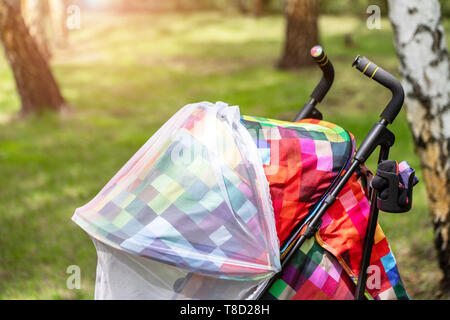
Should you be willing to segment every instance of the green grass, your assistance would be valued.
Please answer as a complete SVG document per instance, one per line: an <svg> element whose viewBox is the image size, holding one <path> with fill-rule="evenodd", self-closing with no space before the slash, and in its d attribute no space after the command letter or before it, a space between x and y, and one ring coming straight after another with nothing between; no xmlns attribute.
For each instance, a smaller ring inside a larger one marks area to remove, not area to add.
<svg viewBox="0 0 450 320"><path fill-rule="evenodd" d="M0 63L0 197L0 299L91 299L93 294L96 260L95 250L86 234L70 220L74 210L89 201L113 175L156 130L183 105L199 101L221 101L239 105L243 114L291 120L321 77L317 67L296 72L283 72L274 68L282 46L284 22L281 16L271 16L258 19L215 13L202 13L189 15L131 15L83 14L82 28L71 35L71 47L56 52L51 65L63 91L74 112L61 116L50 114L20 120L10 116L19 110L20 101L15 91L13 76L2 57ZM382 30L367 30L362 21L349 17L322 17L320 21L322 43L337 69L335 84L321 108L326 120L337 123L354 133L359 141L368 131L389 98L389 93L350 67L356 53L364 54L397 75L397 61L392 41L393 37L388 21L383 21ZM395 253L406 286L412 298L435 298L440 274L433 249L431 224L428 214L424 182L416 187L414 208L410 213L403 215L382 214L381 223ZM392 127L398 137L391 158L406 160L421 174L404 113ZM82 269L82 290L66 290L67 267L74 264ZM352 32L356 48L345 48L343 35ZM373 169L376 158L368 162Z"/></svg>

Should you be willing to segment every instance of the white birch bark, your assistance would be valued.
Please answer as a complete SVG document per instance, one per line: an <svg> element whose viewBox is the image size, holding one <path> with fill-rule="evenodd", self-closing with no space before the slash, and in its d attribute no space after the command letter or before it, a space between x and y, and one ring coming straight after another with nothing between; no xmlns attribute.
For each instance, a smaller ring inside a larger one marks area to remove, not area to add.
<svg viewBox="0 0 450 320"><path fill-rule="evenodd" d="M435 233L435 246L438 251L439 263L444 275L442 282L443 288L448 295L450 288L450 246L449 242L450 220L450 86L449 55L447 49L443 25L441 19L440 5L438 0L388 0L389 10L389 17L394 31L396 51L400 61L400 70L402 78L402 84L405 90L405 105L409 124L413 134L416 150L420 158L427 190L431 215Z"/></svg>

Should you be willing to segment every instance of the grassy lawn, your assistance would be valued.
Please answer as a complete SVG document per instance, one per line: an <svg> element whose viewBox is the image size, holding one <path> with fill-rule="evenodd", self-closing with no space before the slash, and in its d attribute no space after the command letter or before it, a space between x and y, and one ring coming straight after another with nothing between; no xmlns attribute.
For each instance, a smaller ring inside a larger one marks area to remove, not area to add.
<svg viewBox="0 0 450 320"><path fill-rule="evenodd" d="M0 299L89 299L93 297L96 260L95 250L87 235L70 220L74 210L89 201L113 175L162 124L180 108L189 103L201 101L222 101L241 107L240 113L289 120L293 118L320 78L320 70L313 68L294 73L275 70L274 65L282 47L284 24L282 16L271 16L258 19L213 13L188 15L140 15L82 14L82 28L71 35L71 47L56 52L51 64L65 96L74 112L61 116L50 114L18 121L12 115L20 108L12 75L2 55L0 62L0 241ZM390 97L388 92L353 69L350 65L357 53L365 55L386 69L398 75L392 33L388 21L383 21L382 30L368 30L363 22L351 17L320 17L322 43L336 68L336 81L321 109L326 120L337 123L354 133L360 143ZM439 273L432 242L433 234L426 201L425 186L423 182L416 187L414 209L404 215L381 214L381 224L396 255L401 273L410 296L415 299L436 298ZM397 160L405 159L421 173L403 111L392 128L398 138L390 156ZM79 265L82 272L82 290L67 290L66 285L68 265ZM345 33L352 33L355 46L346 48L344 40ZM368 162L373 169L376 158ZM447 35L450 30L450 24L446 21Z"/></svg>

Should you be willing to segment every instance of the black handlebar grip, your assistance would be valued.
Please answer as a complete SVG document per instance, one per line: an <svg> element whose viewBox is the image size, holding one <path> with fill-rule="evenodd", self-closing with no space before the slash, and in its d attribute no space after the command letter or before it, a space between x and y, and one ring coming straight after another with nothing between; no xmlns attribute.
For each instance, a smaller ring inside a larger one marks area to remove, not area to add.
<svg viewBox="0 0 450 320"><path fill-rule="evenodd" d="M319 83L311 94L311 98L315 99L316 101L321 102L329 90L333 83L334 77L334 69L332 64L323 50L321 46L317 45L312 48L310 52L313 58L322 70L323 75Z"/></svg>
<svg viewBox="0 0 450 320"><path fill-rule="evenodd" d="M360 71L368 77L373 79L387 88L392 92L392 97L388 104L381 114L380 117L391 123L393 122L400 111L403 104L404 98L404 92L403 88L398 80L388 72L383 69L375 64L365 57L361 57L358 55L355 59L352 65L356 67Z"/></svg>

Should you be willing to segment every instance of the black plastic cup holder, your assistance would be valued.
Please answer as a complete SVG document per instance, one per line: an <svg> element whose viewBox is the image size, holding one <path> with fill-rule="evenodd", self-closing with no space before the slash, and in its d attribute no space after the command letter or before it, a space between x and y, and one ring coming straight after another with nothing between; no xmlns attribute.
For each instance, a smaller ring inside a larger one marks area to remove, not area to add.
<svg viewBox="0 0 450 320"><path fill-rule="evenodd" d="M376 176L377 176L386 180L388 185L378 193L377 202L377 207L384 212L395 213L401 213L409 211L412 206L415 172L412 167L408 178L407 184L401 182L400 175L396 172L391 172L394 170L382 170L387 167L389 169L396 168L397 162L391 160L387 160L380 163L377 169ZM395 167L391 164L395 163Z"/></svg>

